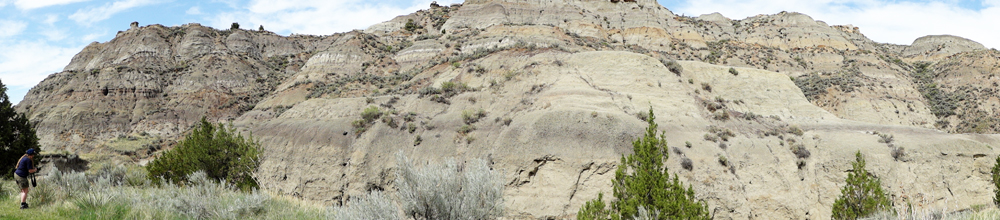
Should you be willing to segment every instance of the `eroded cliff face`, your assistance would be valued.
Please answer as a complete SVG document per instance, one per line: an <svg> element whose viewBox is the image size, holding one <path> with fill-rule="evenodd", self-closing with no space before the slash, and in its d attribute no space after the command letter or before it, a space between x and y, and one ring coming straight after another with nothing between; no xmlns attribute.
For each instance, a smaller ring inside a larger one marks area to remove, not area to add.
<svg viewBox="0 0 1000 220"><path fill-rule="evenodd" d="M201 117L229 122L261 139L265 153L258 177L265 190L335 206L371 190L393 190L395 156L399 151L421 163L484 158L506 175L507 215L514 218L572 217L583 203L609 190L620 155L631 153L631 142L647 125L636 116L652 108L672 150L666 166L694 189L719 219L826 219L857 150L867 155L869 168L882 179L896 203L929 209L990 203L989 172L1000 137L988 134L951 134L947 132L996 133L996 92L991 86L1000 56L970 40L948 36L930 36L916 40L912 46L874 43L853 26L831 26L801 13L783 13L733 20L716 13L697 17L678 16L652 1L530 1L472 0L460 5L436 6L358 31L324 36L280 36L267 32L212 29L195 24L173 27L154 25L126 30L110 42L88 45L61 73L56 73L31 90L20 106L37 125L44 149L89 155L112 155L132 161L143 161L169 144ZM351 125L369 105L386 113L379 121L360 129ZM930 82L957 99L951 115L938 114L948 103L928 95ZM473 122L464 121L462 113L483 110L487 116ZM675 59L684 70L675 74L664 65ZM458 89L440 92L444 82L455 83ZM679 166L684 158L694 162L691 170ZM894 136L888 144L879 134Z"/></svg>
<svg viewBox="0 0 1000 220"><path fill-rule="evenodd" d="M18 108L28 113L35 124L44 150L88 153L94 150L114 150L122 153L143 155L167 145L202 117L218 120L232 119L253 108L258 101L270 94L278 84L300 70L315 48L329 44L319 37L304 36L282 37L272 33L241 30L221 31L195 24L190 24L177 27L167 27L152 25L120 32L114 40L104 43L93 43L76 56L63 72L53 74L30 91ZM107 149L119 137L141 137L152 142L142 146Z"/></svg>

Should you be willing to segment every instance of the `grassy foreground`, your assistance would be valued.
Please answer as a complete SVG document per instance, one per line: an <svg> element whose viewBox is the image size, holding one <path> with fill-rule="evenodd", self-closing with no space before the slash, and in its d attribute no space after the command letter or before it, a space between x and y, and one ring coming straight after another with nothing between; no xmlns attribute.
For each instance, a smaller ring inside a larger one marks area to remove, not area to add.
<svg viewBox="0 0 1000 220"><path fill-rule="evenodd" d="M259 191L241 191L229 186L208 179L203 172L190 175L191 182L185 185L171 184L156 185L150 182L140 167L116 167L106 166L87 173L61 173L38 179L38 186L29 193L30 209L19 210L18 188L12 180L0 180L0 220L5 219L370 219L374 216L389 216L384 219L408 219L408 217L392 215L399 210L391 199L377 196L362 197L351 207L324 207L295 199L273 195ZM959 220L1000 219L1000 209L984 205L962 210L919 210L912 212L901 210L899 215L881 214L864 219L936 219ZM441 182L442 176L421 174L417 172L419 179ZM471 195L484 195L479 191L470 191ZM441 198L458 198L462 195L450 195ZM401 201L415 201L424 199L405 199ZM425 192L440 195L447 193L435 192ZM436 172L456 176L448 172ZM429 187L428 189L439 189L442 187ZM422 183L427 181L410 181L416 183ZM414 184L418 186L429 184Z"/></svg>
<svg viewBox="0 0 1000 220"><path fill-rule="evenodd" d="M154 185L144 178L144 173L122 169L116 171L93 175L82 173L67 173L38 179L38 187L31 190L28 200L31 209L19 210L19 191L12 180L0 180L0 219L329 219L329 209L258 191L245 192L207 179L203 173L191 175L195 181L187 185L164 184Z"/></svg>

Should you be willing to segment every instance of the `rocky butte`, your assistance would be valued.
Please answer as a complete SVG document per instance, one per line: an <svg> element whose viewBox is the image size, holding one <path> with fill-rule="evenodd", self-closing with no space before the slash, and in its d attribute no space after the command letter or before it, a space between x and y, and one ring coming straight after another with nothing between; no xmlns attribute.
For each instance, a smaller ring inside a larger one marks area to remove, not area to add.
<svg viewBox="0 0 1000 220"><path fill-rule="evenodd" d="M54 73L32 89L17 107L36 124L43 150L76 154L92 163L144 163L171 145L203 116L213 121L229 122L261 139L265 150L258 177L264 190L333 206L371 190L393 190L395 155L400 151L421 163L483 158L506 175L506 215L515 218L561 218L574 216L584 202L611 191L611 180L621 155L631 153L631 141L645 129L642 112L652 108L672 150L666 166L694 189L717 219L827 219L857 150L867 155L868 169L881 178L895 204L910 204L920 210L954 209L992 203L990 171L1000 143L997 86L1000 70L1000 52L957 36L925 36L908 45L881 44L866 38L858 27L831 25L799 13L785 12L733 20L716 13L693 17L676 15L653 0L468 0L462 4L435 6L360 30L324 36L281 36L271 32L238 29L220 30L195 24L176 26L147 25L122 31L112 41L88 45L60 73ZM370 105L386 113L373 125L352 125ZM462 114L481 111L485 113L468 120ZM693 162L689 170L680 165L685 158Z"/></svg>

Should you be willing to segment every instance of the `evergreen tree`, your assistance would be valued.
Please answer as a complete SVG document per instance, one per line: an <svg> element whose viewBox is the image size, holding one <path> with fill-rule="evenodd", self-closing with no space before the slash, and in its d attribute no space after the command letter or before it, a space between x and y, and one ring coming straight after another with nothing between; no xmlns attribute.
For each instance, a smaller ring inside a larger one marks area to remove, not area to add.
<svg viewBox="0 0 1000 220"><path fill-rule="evenodd" d="M998 156L996 160L996 164L995 165L992 169L992 182L993 182L995 186L994 193L995 191L994 204L1000 206L1000 156Z"/></svg>
<svg viewBox="0 0 1000 220"><path fill-rule="evenodd" d="M17 162L28 148L39 148L38 139L34 129L25 115L15 111L6 93L7 87L0 81L0 120L3 120L0 124L0 171L5 172L1 175L5 177L12 177L15 166Z"/></svg>
<svg viewBox="0 0 1000 220"><path fill-rule="evenodd" d="M222 124L213 125L203 117L199 125L171 150L165 152L146 167L149 172L149 177L154 181L159 181L161 177L174 182L185 182L188 175L201 169L211 178L216 180L225 181L243 190L255 189L259 186L253 175L260 163L259 156L260 146L252 137L245 138L236 132L234 128L228 128Z"/></svg>
<svg viewBox="0 0 1000 220"><path fill-rule="evenodd" d="M606 205L603 200L603 193L599 193L598 198L587 202L585 204L578 213L577 218L579 220L609 219L609 210L606 209Z"/></svg>
<svg viewBox="0 0 1000 220"><path fill-rule="evenodd" d="M659 219L710 219L707 207L704 203L695 201L694 191L689 185L686 189L675 174L672 179L663 163L669 156L664 134L656 135L658 126L654 121L655 117L651 108L647 120L648 126L645 135L633 142L634 155L622 156L621 163L615 174L613 185L615 200L611 201L610 210L604 210L604 204L600 194L598 199L588 202L579 212L577 219L632 219L640 214L640 208L659 214Z"/></svg>
<svg viewBox="0 0 1000 220"><path fill-rule="evenodd" d="M856 154L856 161L852 163L853 169L846 180L846 185L841 189L842 195L833 203L832 216L833 219L856 219L866 217L881 211L890 211L892 206L891 202L882 187L879 179L865 169L865 159L859 150Z"/></svg>

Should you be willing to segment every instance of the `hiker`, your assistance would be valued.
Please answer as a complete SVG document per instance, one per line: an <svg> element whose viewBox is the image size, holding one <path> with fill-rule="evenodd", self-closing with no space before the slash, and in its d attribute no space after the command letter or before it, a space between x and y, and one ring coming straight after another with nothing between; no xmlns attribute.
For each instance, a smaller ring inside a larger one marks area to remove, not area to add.
<svg viewBox="0 0 1000 220"><path fill-rule="evenodd" d="M37 172L37 170L34 165L32 161L37 152L32 148L27 150L25 155L20 158L16 166L15 175L15 180L17 184L21 189L21 204L20 209L27 209L28 207L26 202L27 194L29 191L29 184L28 175Z"/></svg>

